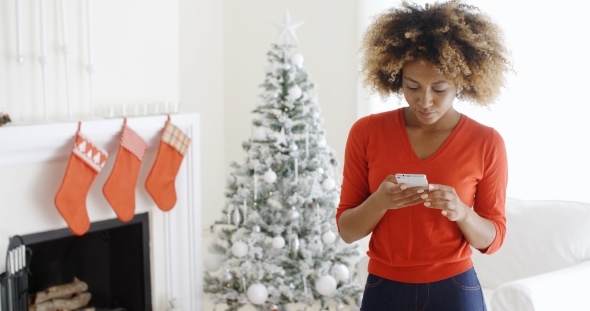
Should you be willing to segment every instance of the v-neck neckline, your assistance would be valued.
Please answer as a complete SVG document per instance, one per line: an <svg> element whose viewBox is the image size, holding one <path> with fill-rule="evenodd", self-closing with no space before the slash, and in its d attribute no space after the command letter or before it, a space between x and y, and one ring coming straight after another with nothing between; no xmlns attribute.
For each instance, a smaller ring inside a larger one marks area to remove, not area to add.
<svg viewBox="0 0 590 311"><path fill-rule="evenodd" d="M439 154L443 152L457 134L465 122L466 118L466 115L462 114L460 120L440 147L434 152L426 158L422 159L418 156L411 144L405 123L404 112L404 108L400 108L398 111L398 116L400 129L402 133L403 140L406 147L409 152L414 160L422 164L425 164L434 160Z"/></svg>

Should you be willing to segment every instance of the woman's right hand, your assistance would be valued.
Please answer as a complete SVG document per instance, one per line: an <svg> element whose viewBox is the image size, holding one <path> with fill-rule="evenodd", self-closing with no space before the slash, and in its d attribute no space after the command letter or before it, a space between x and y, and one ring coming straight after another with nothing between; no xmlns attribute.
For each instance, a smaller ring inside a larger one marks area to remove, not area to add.
<svg viewBox="0 0 590 311"><path fill-rule="evenodd" d="M418 187L409 188L404 184L398 184L394 175L388 175L378 188L371 196L373 203L383 209L397 209L418 204L425 202L426 194L427 191Z"/></svg>

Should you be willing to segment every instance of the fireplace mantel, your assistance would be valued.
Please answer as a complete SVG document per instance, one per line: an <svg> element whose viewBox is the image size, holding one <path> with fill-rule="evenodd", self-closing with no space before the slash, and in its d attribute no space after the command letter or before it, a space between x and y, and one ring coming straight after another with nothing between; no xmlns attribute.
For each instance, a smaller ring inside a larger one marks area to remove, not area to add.
<svg viewBox="0 0 590 311"><path fill-rule="evenodd" d="M202 293L201 222L200 149L199 114L179 114L171 116L171 121L193 140L178 174L176 182L178 200L174 209L165 213L161 211L141 193L137 199L136 213L146 211L150 213L153 222L158 222L153 227L150 236L163 241L156 254L152 253L152 257L160 258L160 267L155 268L165 272L165 286L159 284L159 288L166 288L160 292L153 293L154 299L166 297L166 302L175 297L182 299L185 310L202 310L201 293ZM57 161L65 162L70 156L74 136L78 127L78 122L55 122L51 123L24 125L9 125L0 128L0 168L36 164L41 164ZM107 150L109 157L107 164L99 175L108 175L116 156L123 119L90 120L81 122L81 132L97 145ZM128 117L127 124L148 142L148 152L155 154L159 141L161 130L166 122L167 116ZM33 229L11 223L20 219L7 219L0 202L0 216L8 228L0 228L0 233L10 235L30 233ZM97 221L116 217L107 205L99 202L88 208L91 221ZM137 187L139 192L144 192L145 175L153 163L154 156L144 159ZM52 210L47 225L55 229L64 227L65 223ZM43 206L27 206L28 209L46 209L53 206L53 198L47 195L36 201L43 201ZM63 177L63 173L52 182L59 184ZM101 185L94 185L92 191L99 192ZM21 227L28 232L18 232ZM154 309L159 310L158 305L154 303ZM57 186L51 184L52 190ZM102 178L97 178L96 184ZM152 244L152 250L157 247Z"/></svg>

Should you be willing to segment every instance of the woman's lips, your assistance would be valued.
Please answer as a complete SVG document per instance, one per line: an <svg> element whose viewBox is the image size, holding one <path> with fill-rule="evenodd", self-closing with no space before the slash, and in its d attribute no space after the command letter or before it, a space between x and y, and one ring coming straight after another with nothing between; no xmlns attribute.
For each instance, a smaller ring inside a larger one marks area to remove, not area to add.
<svg viewBox="0 0 590 311"><path fill-rule="evenodd" d="M417 112L421 117L426 118L432 117L434 114L434 112L427 112L417 111Z"/></svg>

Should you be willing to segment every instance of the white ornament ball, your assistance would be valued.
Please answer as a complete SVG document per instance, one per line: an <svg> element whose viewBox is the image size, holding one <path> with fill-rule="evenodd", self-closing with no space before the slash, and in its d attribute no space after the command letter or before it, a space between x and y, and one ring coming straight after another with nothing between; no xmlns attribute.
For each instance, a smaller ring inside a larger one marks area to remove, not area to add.
<svg viewBox="0 0 590 311"><path fill-rule="evenodd" d="M232 246L231 250L233 255L239 258L241 258L247 255L248 253L249 248L247 244L241 241L235 242Z"/></svg>
<svg viewBox="0 0 590 311"><path fill-rule="evenodd" d="M317 292L324 296L328 296L332 294L336 289L337 283L335 279L332 276L328 275L324 275L317 280L315 284L315 288Z"/></svg>
<svg viewBox="0 0 590 311"><path fill-rule="evenodd" d="M336 307L336 310L339 311L343 311L344 309L344 305L342 303L338 303Z"/></svg>
<svg viewBox="0 0 590 311"><path fill-rule="evenodd" d="M254 140L261 141L266 139L267 137L266 129L263 127L254 127L252 131L252 135Z"/></svg>
<svg viewBox="0 0 590 311"><path fill-rule="evenodd" d="M300 216L300 212L297 210L295 209L293 209L287 212L287 216L289 220L295 220L299 218Z"/></svg>
<svg viewBox="0 0 590 311"><path fill-rule="evenodd" d="M268 171L264 173L263 178L265 182L271 184L275 182L277 178L277 176L275 172L270 169Z"/></svg>
<svg viewBox="0 0 590 311"><path fill-rule="evenodd" d="M269 73L273 71L274 67L273 69L273 64L271 62L267 61L263 64L263 70L265 73Z"/></svg>
<svg viewBox="0 0 590 311"><path fill-rule="evenodd" d="M298 148L297 144L294 144L294 143L290 145L290 150L295 151L299 150L298 149Z"/></svg>
<svg viewBox="0 0 590 311"><path fill-rule="evenodd" d="M258 283L257 284L253 284L248 288L247 292L247 296L250 302L256 305L261 305L265 303L268 297L268 290L265 285Z"/></svg>
<svg viewBox="0 0 590 311"><path fill-rule="evenodd" d="M297 53L291 57L291 62L296 66L300 68L301 68L304 60L304 58L301 54Z"/></svg>
<svg viewBox="0 0 590 311"><path fill-rule="evenodd" d="M317 171L319 174L323 174L324 173L324 169L320 167L320 168L317 169Z"/></svg>
<svg viewBox="0 0 590 311"><path fill-rule="evenodd" d="M291 87L288 92L291 100L295 100L301 97L302 93L302 92L301 88L297 85Z"/></svg>
<svg viewBox="0 0 590 311"><path fill-rule="evenodd" d="M332 178L328 177L322 183L322 188L327 191L333 190L335 186L335 182Z"/></svg>
<svg viewBox="0 0 590 311"><path fill-rule="evenodd" d="M222 263L222 261L218 255L209 253L204 259L204 266L207 271L212 272L216 271L221 267Z"/></svg>
<svg viewBox="0 0 590 311"><path fill-rule="evenodd" d="M291 65L287 64L286 65L285 63L283 68L286 70L290 70L291 69Z"/></svg>
<svg viewBox="0 0 590 311"><path fill-rule="evenodd" d="M336 239L336 235L332 231L328 231L322 234L322 240L325 244L329 244L333 243Z"/></svg>
<svg viewBox="0 0 590 311"><path fill-rule="evenodd" d="M273 248L278 249L280 249L284 247L286 243L285 239L281 236L277 236L273 238L272 243Z"/></svg>
<svg viewBox="0 0 590 311"><path fill-rule="evenodd" d="M332 271L333 274L336 280L344 282L348 280L350 276L350 274L349 270L345 265L341 264L337 264L333 266Z"/></svg>
<svg viewBox="0 0 590 311"><path fill-rule="evenodd" d="M258 233L262 230L261 229L260 226L256 225L255 224L252 228L252 231Z"/></svg>
<svg viewBox="0 0 590 311"><path fill-rule="evenodd" d="M226 180L227 184L232 185L236 184L237 180L236 176L232 174L230 174L227 178Z"/></svg>

